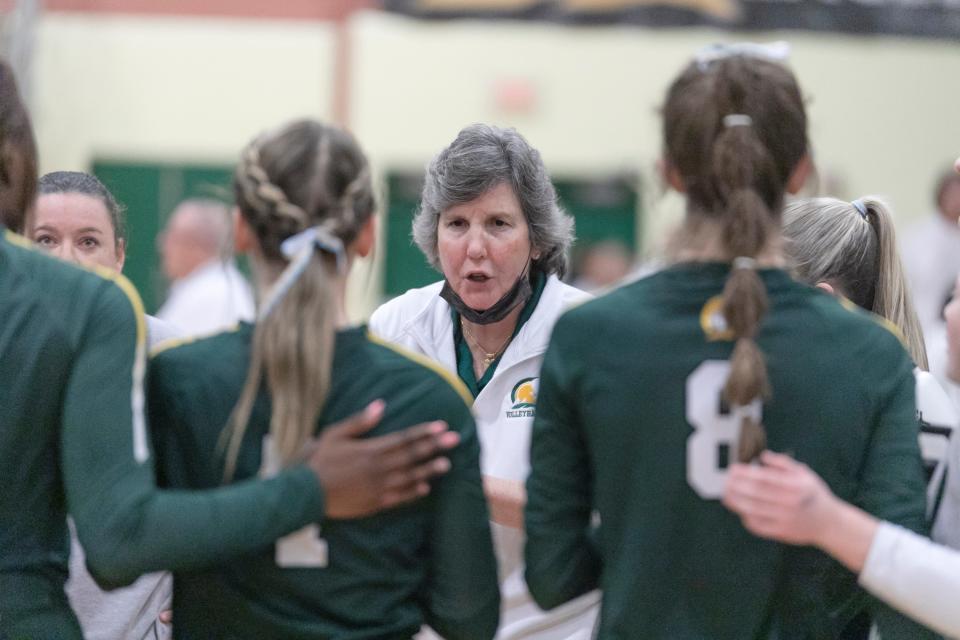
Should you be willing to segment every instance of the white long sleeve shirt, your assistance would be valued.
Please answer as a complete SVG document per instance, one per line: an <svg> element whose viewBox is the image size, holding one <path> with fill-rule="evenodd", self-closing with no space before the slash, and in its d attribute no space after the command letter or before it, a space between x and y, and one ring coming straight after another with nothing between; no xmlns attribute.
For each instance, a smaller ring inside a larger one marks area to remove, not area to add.
<svg viewBox="0 0 960 640"><path fill-rule="evenodd" d="M156 314L158 318L171 324L185 335L196 335L212 333L229 328L242 320L251 320L254 315L254 301L249 283L232 262L213 260L197 268L187 276L171 284L166 301Z"/></svg>
<svg viewBox="0 0 960 640"><path fill-rule="evenodd" d="M951 638L960 638L960 607L957 603L960 596L960 552L937 544L926 538L889 523L882 522L877 531L859 580L863 587L889 604L925 625Z"/></svg>

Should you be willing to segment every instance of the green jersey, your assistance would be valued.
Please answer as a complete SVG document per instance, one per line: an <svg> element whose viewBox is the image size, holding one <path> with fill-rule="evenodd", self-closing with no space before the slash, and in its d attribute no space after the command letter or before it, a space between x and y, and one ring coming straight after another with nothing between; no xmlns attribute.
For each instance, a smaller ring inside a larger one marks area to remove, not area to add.
<svg viewBox="0 0 960 640"><path fill-rule="evenodd" d="M156 491L147 434L142 413L145 327L140 301L130 284L120 276L93 274L30 249L26 240L0 228L0 534L0 638L80 638L80 633L63 593L69 549L66 513L71 512L92 573L105 584L120 585L147 571L194 566L261 546L318 518L323 512L322 496L314 476L305 466L291 470L269 481L215 492L170 494ZM263 509L283 503L269 520L261 516Z"/></svg>
<svg viewBox="0 0 960 640"><path fill-rule="evenodd" d="M491 638L497 627L499 607L497 576L479 468L479 448L466 390L454 377L417 363L368 335L364 328L353 328L336 333L331 388L317 425L330 424L357 412L377 398L385 400L385 415L371 435L396 431L411 424L441 419L461 435L461 444L450 453L451 471L434 483L430 496L407 506L357 520L320 520L268 546L200 571L174 573L174 630L178 638L321 638L325 639L410 638L425 621L447 638ZM249 364L253 327L245 323L237 330L161 351L152 359L148 387L148 403L161 483L176 487L205 488L220 485L225 464L220 438L243 388ZM279 467L269 440L270 398L265 387L255 402L237 460L236 480L272 474ZM279 503L258 513L265 521L277 517L287 506Z"/></svg>
<svg viewBox="0 0 960 640"><path fill-rule="evenodd" d="M760 270L771 303L756 339L766 358L773 396L747 407L727 407L721 398L733 345L721 312L721 294L730 268L721 264L680 264L571 310L557 322L544 362L532 439L532 472L528 480L526 564L529 589L542 606L551 607L598 586L603 592L599 637L687 640L835 638L869 601L856 586L855 577L823 553L755 538L721 503L726 467L734 457L743 412L762 418L771 450L789 453L819 473L838 496L883 519L920 531L924 526L924 479L917 439L912 365L898 339L870 315L845 309L835 298L791 280L783 270ZM877 616L885 638L922 638L923 632L885 608ZM591 527L592 512L598 512L600 525Z"/></svg>

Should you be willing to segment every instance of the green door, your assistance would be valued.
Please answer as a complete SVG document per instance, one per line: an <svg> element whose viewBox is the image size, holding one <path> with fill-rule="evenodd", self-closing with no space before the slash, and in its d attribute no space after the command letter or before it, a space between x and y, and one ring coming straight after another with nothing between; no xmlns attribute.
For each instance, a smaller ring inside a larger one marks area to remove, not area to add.
<svg viewBox="0 0 960 640"><path fill-rule="evenodd" d="M93 172L112 192L119 202L126 207L129 239L124 273L133 282L143 299L147 313L154 313L162 302L166 285L160 266L157 238L171 212L182 200L195 197L216 199L226 202L231 202L232 168L227 166L114 161L98 160L93 163Z"/></svg>

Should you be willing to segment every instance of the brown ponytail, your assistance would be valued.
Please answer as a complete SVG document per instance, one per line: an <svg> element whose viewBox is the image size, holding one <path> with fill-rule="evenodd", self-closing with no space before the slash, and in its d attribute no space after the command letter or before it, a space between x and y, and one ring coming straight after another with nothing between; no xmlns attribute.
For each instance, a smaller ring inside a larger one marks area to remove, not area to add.
<svg viewBox="0 0 960 640"><path fill-rule="evenodd" d="M718 59L708 65L692 64L671 86L664 111L664 124L666 159L680 174L688 194L688 218L714 218L722 224L722 245L732 267L723 290L723 315L736 341L730 361L731 368L722 394L731 406L745 406L771 394L764 355L755 340L768 306L767 292L753 262L777 233L784 194L789 177L806 152L806 118L799 90L791 73L778 64L763 59L739 55ZM748 416L742 418L738 457L742 461L752 460L767 446L764 426Z"/></svg>

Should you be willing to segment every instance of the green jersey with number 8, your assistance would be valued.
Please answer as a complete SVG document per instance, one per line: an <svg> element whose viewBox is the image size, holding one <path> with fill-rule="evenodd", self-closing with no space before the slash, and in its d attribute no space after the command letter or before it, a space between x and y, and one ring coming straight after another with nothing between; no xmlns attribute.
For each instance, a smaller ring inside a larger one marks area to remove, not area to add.
<svg viewBox="0 0 960 640"><path fill-rule="evenodd" d="M174 632L178 638L275 638L296 639L411 638L425 621L448 638L491 638L497 627L499 602L496 567L479 469L479 447L466 390L454 377L380 342L361 327L338 331L335 339L331 389L317 425L331 424L355 413L377 398L385 400L385 415L370 435L379 435L430 420L444 419L461 437L461 443L450 454L451 470L434 483L428 498L363 519L318 521L257 551L204 571L174 573ZM246 380L254 328L246 323L237 330L161 351L152 359L148 380L148 412L157 455L159 481L167 486L198 488L218 486L223 478L224 460L221 436ZM270 402L265 388L255 402L237 461L235 480L275 474L281 467L269 438Z"/></svg>
<svg viewBox="0 0 960 640"><path fill-rule="evenodd" d="M837 495L882 518L918 531L924 528L924 480L917 440L912 365L897 337L870 315L851 310L823 292L794 282L783 270L760 270L771 303L756 339L766 358L772 395L743 407L728 407L722 397L733 346L721 311L728 264L681 264L624 287L569 312L558 321L544 362L532 446L532 471L528 483L526 562L529 588L542 606L553 606L598 586L604 591L599 637L686 640L835 638L865 606L873 606L885 639L923 637L923 631L862 595L852 574L817 550L791 547L753 537L721 503L727 466L735 459L742 416L762 419L770 449L791 454L818 472Z"/></svg>

